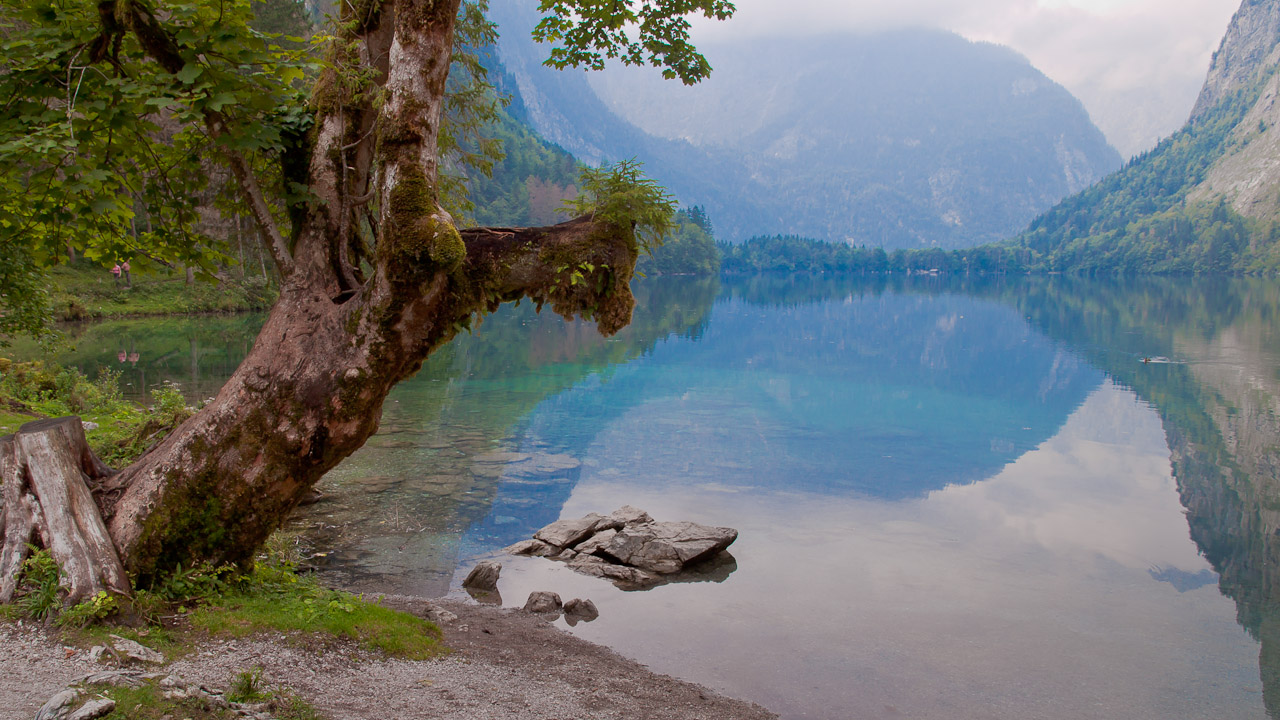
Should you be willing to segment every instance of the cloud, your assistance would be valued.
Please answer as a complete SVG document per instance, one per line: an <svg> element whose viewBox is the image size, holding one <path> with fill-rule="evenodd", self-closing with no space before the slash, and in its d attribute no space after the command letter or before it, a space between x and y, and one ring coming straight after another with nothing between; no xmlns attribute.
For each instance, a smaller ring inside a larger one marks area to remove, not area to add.
<svg viewBox="0 0 1280 720"><path fill-rule="evenodd" d="M1148 148L1184 124L1208 68L1208 64L1240 0L864 0L838 5L827 0L737 0L738 12L728 23L697 21L694 37L712 39L774 35L802 35L838 31L871 32L907 26L926 26L950 30L974 40L989 41L1012 47L1082 100L1094 120L1123 154L1129 155Z"/></svg>

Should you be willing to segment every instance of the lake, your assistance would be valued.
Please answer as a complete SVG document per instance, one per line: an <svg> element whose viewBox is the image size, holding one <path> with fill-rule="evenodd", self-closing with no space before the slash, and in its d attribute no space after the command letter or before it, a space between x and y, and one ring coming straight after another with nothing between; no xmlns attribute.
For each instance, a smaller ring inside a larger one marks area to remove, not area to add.
<svg viewBox="0 0 1280 720"><path fill-rule="evenodd" d="M387 399L380 433L320 483L324 498L292 519L324 578L355 590L457 596L461 579L479 559L501 559L503 604L520 607L533 589L594 600L601 617L565 629L671 674L762 704L788 718L1280 718L1280 288L1271 282L1241 280L1017 278L988 280L827 277L659 278L638 283L636 321L614 339L526 306L505 308L434 356ZM734 563L698 581L627 592L546 559L506 557L501 549L557 519L611 511L625 503L641 507L657 518L735 527ZM179 381L194 399L211 395L249 347L258 317L117 322L75 329L77 365L122 367L136 397L160 381Z"/></svg>

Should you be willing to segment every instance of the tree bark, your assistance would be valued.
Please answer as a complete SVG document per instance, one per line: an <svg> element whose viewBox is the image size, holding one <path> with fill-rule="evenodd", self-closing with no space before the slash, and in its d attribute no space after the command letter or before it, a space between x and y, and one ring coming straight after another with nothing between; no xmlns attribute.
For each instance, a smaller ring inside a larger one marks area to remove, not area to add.
<svg viewBox="0 0 1280 720"><path fill-rule="evenodd" d="M0 554L0 604L12 601L18 577L30 543L38 537L60 567L68 602L75 603L103 590L124 594L130 590L128 580L90 490L111 473L88 448L82 424L77 416L24 424L17 433L0 438L0 479L3 483L3 502L0 523L4 539Z"/></svg>

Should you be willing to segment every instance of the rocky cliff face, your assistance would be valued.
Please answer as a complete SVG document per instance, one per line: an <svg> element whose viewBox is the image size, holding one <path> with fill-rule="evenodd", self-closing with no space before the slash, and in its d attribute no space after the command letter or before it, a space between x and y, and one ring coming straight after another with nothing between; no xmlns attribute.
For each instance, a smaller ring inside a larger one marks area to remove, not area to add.
<svg viewBox="0 0 1280 720"><path fill-rule="evenodd" d="M1280 3L1276 0L1244 0L1232 21L1213 60L1204 85L1190 116L1190 123L1199 120L1214 106L1232 93L1247 86L1259 73L1275 64L1277 47L1280 42Z"/></svg>
<svg viewBox="0 0 1280 720"><path fill-rule="evenodd" d="M1220 157L1214 160L1203 180L1188 196L1190 202L1226 198L1237 212L1247 217L1270 219L1280 216L1280 132L1276 129L1280 122L1280 75L1275 74L1280 61L1280 0L1245 0L1233 19L1211 66L1203 89L1191 116L1190 124L1210 123L1218 106L1230 103L1246 103L1247 110L1229 134Z"/></svg>

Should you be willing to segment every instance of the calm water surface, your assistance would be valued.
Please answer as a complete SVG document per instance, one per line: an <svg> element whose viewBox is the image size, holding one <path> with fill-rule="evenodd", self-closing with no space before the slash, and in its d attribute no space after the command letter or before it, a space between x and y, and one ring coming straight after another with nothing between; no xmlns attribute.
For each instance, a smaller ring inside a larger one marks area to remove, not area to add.
<svg viewBox="0 0 1280 720"><path fill-rule="evenodd" d="M790 718L1259 718L1280 717L1280 631L1275 557L1280 557L1280 291L1272 283L1039 279L969 284L754 278L650 281L638 287L641 305L633 325L608 341L583 324L509 307L437 355L389 398L379 435L320 483L327 496L293 521L314 544L322 574L355 589L446 595L478 559L500 557L504 604L519 606L532 589L593 599L602 616L569 630L671 674L758 702ZM611 510L623 504L642 506L657 518L737 527L736 564L700 581L627 593L544 559L503 557L500 549L555 519ZM242 345L226 331L149 355L229 369ZM521 464L493 462L494 450L520 453ZM218 383L216 369L195 379L201 389ZM95 352L82 342L80 362L91 363ZM163 375L158 359L146 381Z"/></svg>

